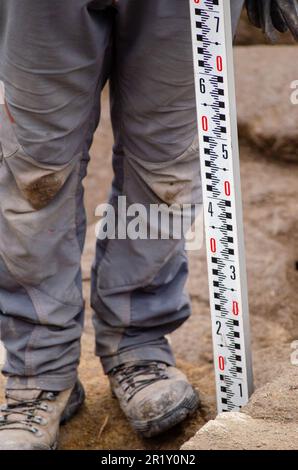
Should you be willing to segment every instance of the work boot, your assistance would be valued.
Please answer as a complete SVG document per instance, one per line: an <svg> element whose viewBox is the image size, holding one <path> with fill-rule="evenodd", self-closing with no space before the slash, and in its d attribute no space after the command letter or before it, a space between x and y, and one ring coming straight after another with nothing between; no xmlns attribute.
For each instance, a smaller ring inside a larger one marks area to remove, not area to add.
<svg viewBox="0 0 298 470"><path fill-rule="evenodd" d="M84 401L85 395L82 384L78 381L74 387L61 392L56 392L36 390L7 390L6 395L6 399L7 403L0 408L0 450L53 450L57 448L58 442L59 426L70 420L80 408Z"/></svg>
<svg viewBox="0 0 298 470"><path fill-rule="evenodd" d="M188 381L184 374L176 368L167 365L161 362L142 361L135 363L128 363L113 369L109 375L112 391L119 401L121 407L133 428L144 437L152 437L162 433L184 420L187 416L191 414L198 408L199 400L198 395Z"/></svg>

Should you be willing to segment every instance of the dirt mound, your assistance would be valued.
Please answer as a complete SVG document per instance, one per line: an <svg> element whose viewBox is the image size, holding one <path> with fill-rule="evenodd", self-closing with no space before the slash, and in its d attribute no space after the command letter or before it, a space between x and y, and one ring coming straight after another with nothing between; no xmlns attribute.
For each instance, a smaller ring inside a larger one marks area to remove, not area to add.
<svg viewBox="0 0 298 470"><path fill-rule="evenodd" d="M257 46L255 47L240 47L235 49L235 60L237 76L237 101L239 134L242 139L255 146L266 156L280 160L298 162L298 136L297 132L298 112L297 93L298 87L297 76L297 58L298 46Z"/></svg>
<svg viewBox="0 0 298 470"><path fill-rule="evenodd" d="M298 445L298 430L297 426L298 414L297 404L298 400L298 369L287 362L283 364L281 375L265 386L256 391L249 404L239 413L220 414L216 419L209 422L189 441L181 449L188 450L249 450L253 449L264 450L296 450Z"/></svg>

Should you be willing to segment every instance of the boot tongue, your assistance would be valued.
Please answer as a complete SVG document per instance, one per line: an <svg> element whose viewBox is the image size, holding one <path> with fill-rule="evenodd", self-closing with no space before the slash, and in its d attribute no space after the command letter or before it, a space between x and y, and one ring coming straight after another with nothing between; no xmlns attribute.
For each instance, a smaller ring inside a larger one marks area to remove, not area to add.
<svg viewBox="0 0 298 470"><path fill-rule="evenodd" d="M17 401L19 402L36 400L37 399L41 396L43 392L42 390L32 389L17 390L9 389L10 390L6 390L6 395L7 403L9 404L13 404Z"/></svg>

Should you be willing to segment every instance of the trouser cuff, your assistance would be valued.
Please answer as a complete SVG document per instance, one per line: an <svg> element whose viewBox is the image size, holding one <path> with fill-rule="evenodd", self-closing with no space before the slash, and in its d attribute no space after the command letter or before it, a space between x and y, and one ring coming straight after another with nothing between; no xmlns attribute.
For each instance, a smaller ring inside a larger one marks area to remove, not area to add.
<svg viewBox="0 0 298 470"><path fill-rule="evenodd" d="M13 389L17 390L28 389L38 389L48 391L59 392L73 387L76 382L78 377L77 373L73 373L67 376L46 375L34 377L14 376L8 377L6 385L6 389Z"/></svg>

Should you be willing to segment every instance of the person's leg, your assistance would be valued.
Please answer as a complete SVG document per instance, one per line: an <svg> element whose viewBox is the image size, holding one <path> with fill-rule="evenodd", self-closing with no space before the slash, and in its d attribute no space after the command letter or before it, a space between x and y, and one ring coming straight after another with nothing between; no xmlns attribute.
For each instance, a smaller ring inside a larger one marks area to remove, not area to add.
<svg viewBox="0 0 298 470"><path fill-rule="evenodd" d="M121 0L118 4L118 12L116 16L115 61L112 82L112 115L116 142L114 150L114 165L116 173L113 198L117 205L117 194L126 196L128 205L139 202L149 209L149 204L200 203L200 181L194 98L192 50L189 27L189 12L185 2L169 0L148 2L129 0ZM159 360L174 365L174 359L166 335L183 323L190 314L189 300L184 288L188 272L183 240L135 240L125 239L97 243L97 258L93 271L92 305L95 311L94 322L96 330L97 353L101 358L105 371L109 372L114 367L130 360Z"/></svg>
<svg viewBox="0 0 298 470"><path fill-rule="evenodd" d="M7 359L2 372L8 377L7 389L35 389L61 391L73 386L76 380L79 358L84 306L81 289L80 259L84 241L85 221L81 180L85 174L89 147L98 118L94 108L97 92L105 81L108 68L107 55L110 45L112 18L110 9L100 12L89 8L91 4L96 7L98 1L78 0L1 0L0 5L0 80L5 84L6 104L0 104L0 331L7 353Z"/></svg>

